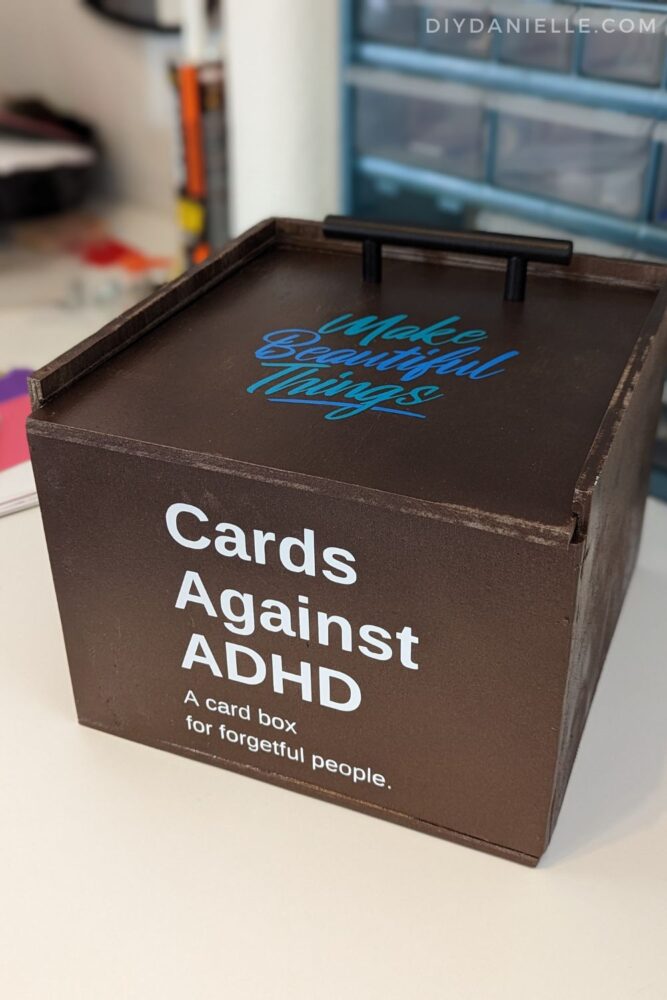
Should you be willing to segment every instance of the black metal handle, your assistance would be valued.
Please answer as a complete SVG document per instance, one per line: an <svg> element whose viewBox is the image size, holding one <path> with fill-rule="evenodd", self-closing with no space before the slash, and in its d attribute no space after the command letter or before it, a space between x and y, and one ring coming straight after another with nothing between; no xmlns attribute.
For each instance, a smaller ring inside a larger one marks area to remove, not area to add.
<svg viewBox="0 0 667 1000"><path fill-rule="evenodd" d="M327 216L322 225L325 237L334 239L362 241L363 281L378 283L382 280L382 244L504 258L508 260L504 296L506 301L516 302L525 300L528 261L566 265L570 263L573 251L572 241L544 239L485 232L455 232L389 225L341 216Z"/></svg>

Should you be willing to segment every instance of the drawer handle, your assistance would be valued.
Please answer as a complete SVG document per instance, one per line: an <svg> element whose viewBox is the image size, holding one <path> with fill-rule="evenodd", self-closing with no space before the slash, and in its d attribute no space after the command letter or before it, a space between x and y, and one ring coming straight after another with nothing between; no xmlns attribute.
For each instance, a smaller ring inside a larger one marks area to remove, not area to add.
<svg viewBox="0 0 667 1000"><path fill-rule="evenodd" d="M346 217L330 215L325 218L322 229L326 238L359 241L362 245L363 281L378 284L382 281L382 248L384 244L503 258L507 259L504 295L505 301L519 302L525 299L528 261L566 265L570 263L573 251L572 241L544 239L475 231L455 232L389 225Z"/></svg>

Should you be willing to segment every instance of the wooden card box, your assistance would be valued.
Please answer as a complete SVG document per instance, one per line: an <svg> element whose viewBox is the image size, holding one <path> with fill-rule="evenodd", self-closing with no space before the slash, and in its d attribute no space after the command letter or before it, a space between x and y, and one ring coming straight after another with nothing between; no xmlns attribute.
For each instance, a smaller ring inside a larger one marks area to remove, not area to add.
<svg viewBox="0 0 667 1000"><path fill-rule="evenodd" d="M574 256L570 265L531 263L524 302L521 240L509 238L509 301L503 299L503 261L427 247L467 245L464 237L447 239L332 221L328 240L319 224L271 219L35 374L29 436L79 719L86 725L297 790L534 866L551 836L596 684L635 562L667 348L665 272L657 265ZM476 236L476 249L496 253L495 237Z"/></svg>

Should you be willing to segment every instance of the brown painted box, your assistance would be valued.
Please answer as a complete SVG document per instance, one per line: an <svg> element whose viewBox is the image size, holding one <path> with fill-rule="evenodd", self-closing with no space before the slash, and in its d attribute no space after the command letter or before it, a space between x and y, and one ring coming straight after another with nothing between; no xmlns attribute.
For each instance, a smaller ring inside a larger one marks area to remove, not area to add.
<svg viewBox="0 0 667 1000"><path fill-rule="evenodd" d="M667 345L662 267L574 255L570 266L531 263L525 301L503 301L503 263L494 258L424 249L438 241L386 248L381 282L378 243L411 243L404 233L346 241L327 240L320 225L272 219L35 374L29 436L79 718L83 724L263 779L522 862L535 865L548 844L637 552ZM516 241L507 297L522 296L521 241Z"/></svg>

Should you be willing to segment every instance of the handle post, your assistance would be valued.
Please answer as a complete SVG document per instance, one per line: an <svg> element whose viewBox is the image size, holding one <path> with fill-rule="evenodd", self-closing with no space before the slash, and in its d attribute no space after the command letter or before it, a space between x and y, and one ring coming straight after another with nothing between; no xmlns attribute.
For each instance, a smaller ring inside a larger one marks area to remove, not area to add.
<svg viewBox="0 0 667 1000"><path fill-rule="evenodd" d="M524 301L527 281L527 258L517 256L513 256L508 259L505 281L504 300L511 302L517 302Z"/></svg>
<svg viewBox="0 0 667 1000"><path fill-rule="evenodd" d="M366 282L379 284L382 280L382 244L376 240L368 239L364 239L362 245L362 254L363 280Z"/></svg>

